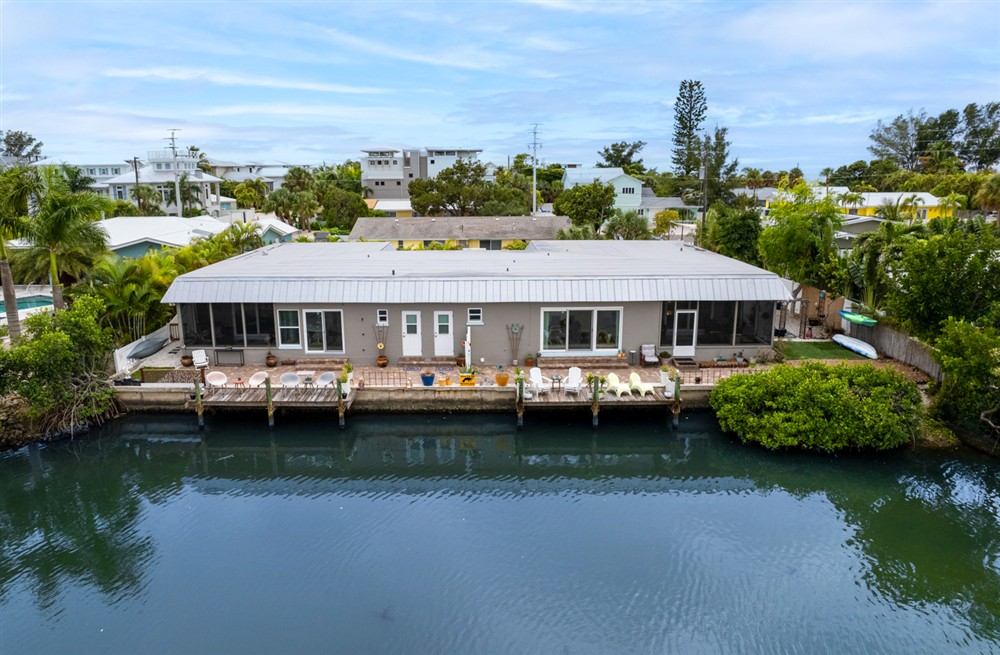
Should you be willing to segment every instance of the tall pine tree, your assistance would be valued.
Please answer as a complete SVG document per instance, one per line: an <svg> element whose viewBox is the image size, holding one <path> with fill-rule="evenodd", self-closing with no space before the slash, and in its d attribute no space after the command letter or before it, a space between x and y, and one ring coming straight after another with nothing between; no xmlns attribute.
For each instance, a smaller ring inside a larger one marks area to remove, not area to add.
<svg viewBox="0 0 1000 655"><path fill-rule="evenodd" d="M702 142L699 136L699 132L707 111L707 103L702 82L694 80L682 80L674 107L675 113L673 137L672 162L674 166L674 174L678 176L689 176L697 174L701 164Z"/></svg>

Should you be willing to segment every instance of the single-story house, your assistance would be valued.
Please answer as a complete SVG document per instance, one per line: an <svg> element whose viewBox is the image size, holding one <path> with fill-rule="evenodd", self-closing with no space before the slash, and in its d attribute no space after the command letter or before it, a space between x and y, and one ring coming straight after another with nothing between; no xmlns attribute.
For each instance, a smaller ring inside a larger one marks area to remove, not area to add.
<svg viewBox="0 0 1000 655"><path fill-rule="evenodd" d="M885 219L873 216L860 216L848 215L845 218L839 230L834 233L834 239L841 254L848 254L853 248L857 238L862 234L873 232L878 230L881 223L885 222Z"/></svg>
<svg viewBox="0 0 1000 655"><path fill-rule="evenodd" d="M173 216L130 216L107 219L96 223L107 233L107 247L120 257L139 258L148 252L166 247L181 247L189 245L196 238L208 238L227 229L228 224L207 216L188 218Z"/></svg>
<svg viewBox="0 0 1000 655"><path fill-rule="evenodd" d="M426 247L433 243L454 242L464 248L480 248L490 250L500 250L516 241L556 240L559 230L570 228L571 222L567 216L543 216L511 216L495 217L487 216L390 218L386 217L359 218L351 232L348 240L385 241L394 243L398 249L421 247Z"/></svg>
<svg viewBox="0 0 1000 655"><path fill-rule="evenodd" d="M269 246L178 276L166 293L162 302L178 305L185 348L240 349L249 364L262 364L269 350L284 359L347 357L364 366L375 363L379 343L389 360L451 358L464 351L467 334L473 362L508 363L529 353L550 357L613 357L651 343L676 355L704 359L742 352L749 357L771 346L776 302L792 298L778 275L733 259L673 241L538 241L523 251L440 250L400 251L386 243L292 243Z"/></svg>

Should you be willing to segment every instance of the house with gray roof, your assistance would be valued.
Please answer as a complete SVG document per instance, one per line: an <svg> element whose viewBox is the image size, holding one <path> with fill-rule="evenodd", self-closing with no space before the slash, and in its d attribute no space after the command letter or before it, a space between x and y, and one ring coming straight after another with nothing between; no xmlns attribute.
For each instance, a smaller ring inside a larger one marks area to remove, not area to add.
<svg viewBox="0 0 1000 655"><path fill-rule="evenodd" d="M547 215L543 216L503 216L413 217L409 218L365 217L358 219L349 237L350 241L387 241L395 244L399 249L429 246L433 243L454 243L463 248L480 248L488 250L500 250L517 241L551 240L557 238L559 230L568 229L571 223L568 217Z"/></svg>
<svg viewBox="0 0 1000 655"><path fill-rule="evenodd" d="M641 205L642 183L639 179L627 174L619 167L566 167L563 176L563 189L569 189L579 185L589 185L596 181L605 184L612 184L615 189L615 199L613 208L625 211L633 210L638 211Z"/></svg>
<svg viewBox="0 0 1000 655"><path fill-rule="evenodd" d="M185 348L240 349L250 364L262 364L268 352L291 359L349 357L359 364L374 364L380 344L389 361L452 358L468 344L473 362L508 363L529 353L550 357L612 357L650 343L679 357L709 358L743 352L748 357L771 347L775 303L791 297L778 275L730 258L673 241L535 241L525 251L439 250L401 251L386 243L291 243L268 246L176 277L162 301L179 306Z"/></svg>

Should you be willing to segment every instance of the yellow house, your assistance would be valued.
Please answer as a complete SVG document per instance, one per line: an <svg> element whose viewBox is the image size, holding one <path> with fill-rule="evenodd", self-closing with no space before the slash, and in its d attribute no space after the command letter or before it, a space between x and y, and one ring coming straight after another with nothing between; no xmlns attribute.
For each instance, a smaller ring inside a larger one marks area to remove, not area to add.
<svg viewBox="0 0 1000 655"><path fill-rule="evenodd" d="M409 218L414 216L415 214L409 199L378 199L370 198L365 200L370 210L380 211L384 216L396 218Z"/></svg>
<svg viewBox="0 0 1000 655"><path fill-rule="evenodd" d="M898 207L903 216L912 213L914 217L920 220L926 220L945 217L953 214L953 209L941 207L939 198L927 192L867 192L856 194L859 202L852 204L842 200L840 204L845 205L846 213L859 216L876 216L878 211L883 205L888 204Z"/></svg>
<svg viewBox="0 0 1000 655"><path fill-rule="evenodd" d="M543 216L467 216L417 217L407 218L375 217L359 218L349 236L349 240L386 241L393 243L399 249L430 247L434 244L445 245L451 243L463 248L481 248L487 250L500 250L518 241L547 240L557 239L558 230L570 228L569 217L547 215Z"/></svg>

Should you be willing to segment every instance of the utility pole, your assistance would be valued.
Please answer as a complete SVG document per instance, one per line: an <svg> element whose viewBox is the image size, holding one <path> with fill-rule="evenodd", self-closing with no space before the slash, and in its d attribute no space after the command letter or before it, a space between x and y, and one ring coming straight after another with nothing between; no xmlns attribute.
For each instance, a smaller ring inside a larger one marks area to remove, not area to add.
<svg viewBox="0 0 1000 655"><path fill-rule="evenodd" d="M709 162L707 143L706 145L702 165L700 169L700 178L703 182L702 189L703 193L701 227L700 237L704 238L705 233L708 204L709 176L709 171L708 160Z"/></svg>
<svg viewBox="0 0 1000 655"><path fill-rule="evenodd" d="M179 180L179 173L177 161L177 156L176 139L175 135L179 128L170 128L171 135L165 139L170 141L173 158L173 165L175 193L175 197L178 217L182 217L183 213Z"/></svg>
<svg viewBox="0 0 1000 655"><path fill-rule="evenodd" d="M134 169L136 189L140 185L139 170L139 158L135 156L130 160L125 160L131 163ZM145 212L145 202L139 199L138 191L134 191L133 194L141 210Z"/></svg>
<svg viewBox="0 0 1000 655"><path fill-rule="evenodd" d="M538 138L538 128L541 123L534 123L532 129L533 140L531 144L532 150L532 215L537 215L537 151L539 147Z"/></svg>

